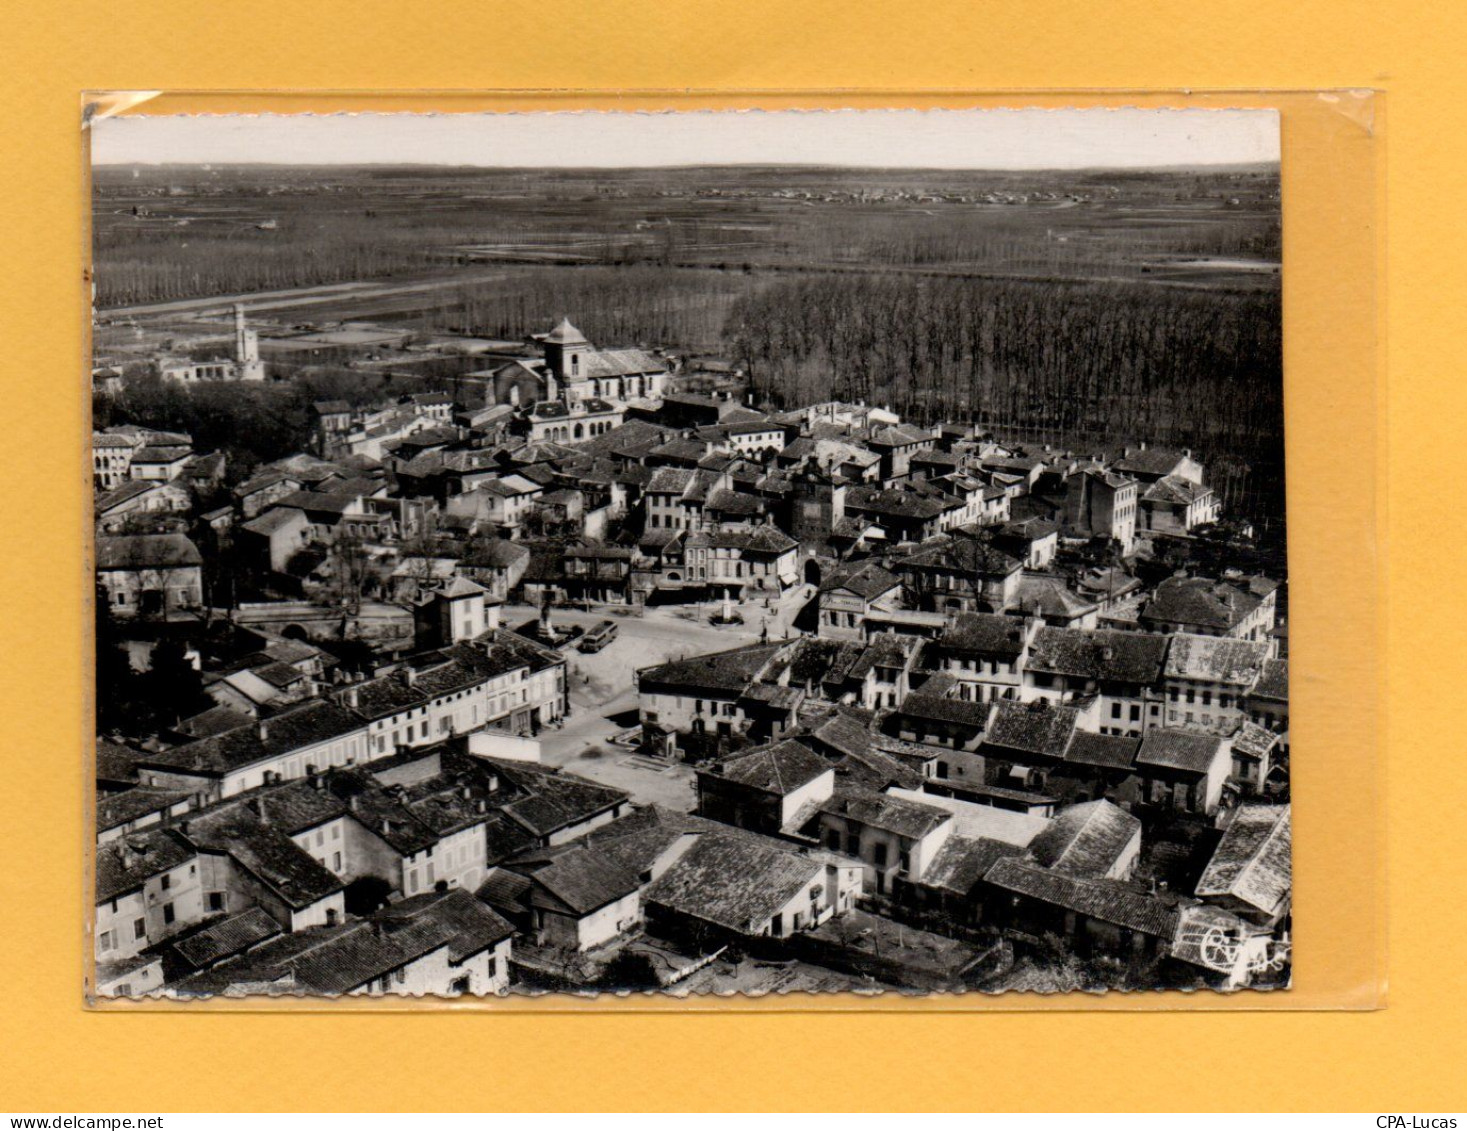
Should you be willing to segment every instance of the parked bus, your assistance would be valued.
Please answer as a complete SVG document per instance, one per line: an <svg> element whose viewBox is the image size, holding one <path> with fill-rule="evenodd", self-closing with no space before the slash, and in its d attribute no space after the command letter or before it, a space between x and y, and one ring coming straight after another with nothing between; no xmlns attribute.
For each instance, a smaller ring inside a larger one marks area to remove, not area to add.
<svg viewBox="0 0 1467 1131"><path fill-rule="evenodd" d="M591 653L598 652L615 639L619 628L613 621L603 620L588 630L578 643L578 650L584 653Z"/></svg>

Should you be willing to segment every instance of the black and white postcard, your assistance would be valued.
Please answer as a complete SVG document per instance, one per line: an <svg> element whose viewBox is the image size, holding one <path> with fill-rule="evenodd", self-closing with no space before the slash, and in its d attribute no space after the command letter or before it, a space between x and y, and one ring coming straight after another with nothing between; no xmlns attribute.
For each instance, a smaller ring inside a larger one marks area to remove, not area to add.
<svg viewBox="0 0 1467 1131"><path fill-rule="evenodd" d="M917 993L1287 989L1291 967L1289 653L1283 427L1279 120L1272 110L1018 110L117 117L91 125L96 694L94 994L99 996L371 995Z"/></svg>

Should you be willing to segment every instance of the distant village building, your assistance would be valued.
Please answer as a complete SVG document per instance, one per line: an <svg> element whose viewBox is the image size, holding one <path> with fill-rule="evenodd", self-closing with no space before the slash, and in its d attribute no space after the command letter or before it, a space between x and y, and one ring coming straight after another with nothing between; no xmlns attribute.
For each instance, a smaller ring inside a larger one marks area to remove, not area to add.
<svg viewBox="0 0 1467 1131"><path fill-rule="evenodd" d="M247 326L244 306L237 303L234 307L234 347L232 359L215 359L199 361L188 359L164 358L158 362L158 373L163 380L186 384L202 382L263 382L266 376L265 365L260 356L258 332Z"/></svg>
<svg viewBox="0 0 1467 1131"><path fill-rule="evenodd" d="M197 611L202 604L202 558L197 546L183 534L105 535L97 539L96 566L99 585L113 616L121 618L160 617L175 613Z"/></svg>

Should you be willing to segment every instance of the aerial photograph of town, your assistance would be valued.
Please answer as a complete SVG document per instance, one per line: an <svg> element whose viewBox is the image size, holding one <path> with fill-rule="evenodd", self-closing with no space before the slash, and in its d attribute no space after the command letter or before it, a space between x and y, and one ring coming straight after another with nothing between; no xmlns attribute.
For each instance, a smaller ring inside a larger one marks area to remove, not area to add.
<svg viewBox="0 0 1467 1131"><path fill-rule="evenodd" d="M335 995L938 993L1288 990L1291 974L1291 816L1278 119L1270 111L635 114L118 118L91 137L91 482L95 504L95 875L88 992L97 998Z"/></svg>

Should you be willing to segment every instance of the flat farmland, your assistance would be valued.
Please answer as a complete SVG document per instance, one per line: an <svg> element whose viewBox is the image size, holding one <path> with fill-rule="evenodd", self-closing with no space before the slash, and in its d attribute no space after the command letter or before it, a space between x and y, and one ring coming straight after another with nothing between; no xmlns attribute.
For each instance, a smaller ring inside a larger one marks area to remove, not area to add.
<svg viewBox="0 0 1467 1131"><path fill-rule="evenodd" d="M772 408L834 396L888 404L922 424L948 418L1000 422L1075 443L1134 434L1196 450L1240 469L1223 491L1234 508L1269 515L1282 506L1282 440L1279 181L1276 167L1016 172L763 167L596 170L238 167L102 167L94 178L94 267L99 321L146 327L218 319L239 300L268 328L364 321L412 330L516 341L566 315L597 343L716 353L744 364L756 400Z"/></svg>
<svg viewBox="0 0 1467 1131"><path fill-rule="evenodd" d="M777 168L560 171L486 170L110 167L97 170L94 186L94 250L99 305L104 309L210 295L394 278L476 263L560 266L650 266L752 270L924 270L989 277L1076 278L1144 277L1154 267L1191 259L1210 262L1201 281L1214 286L1252 288L1268 284L1278 260L1278 180L1273 170L1133 173L1018 173ZM1175 281L1176 271L1150 281Z"/></svg>

